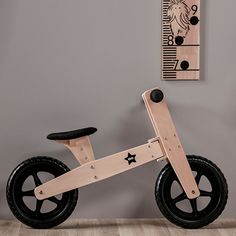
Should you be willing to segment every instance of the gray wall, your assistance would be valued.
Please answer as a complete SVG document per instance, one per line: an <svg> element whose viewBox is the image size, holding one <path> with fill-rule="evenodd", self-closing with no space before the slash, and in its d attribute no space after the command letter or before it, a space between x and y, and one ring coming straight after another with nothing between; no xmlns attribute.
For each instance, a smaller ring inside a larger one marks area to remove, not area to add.
<svg viewBox="0 0 236 236"><path fill-rule="evenodd" d="M8 176L14 167L29 156L46 155L57 157L71 167L76 163L68 151L58 144L48 141L45 137L49 132L74 129L87 126L95 126L99 131L91 137L96 156L101 157L145 142L154 135L147 113L141 101L141 92L159 85L164 91L174 120L187 153L206 156L217 164L225 174L229 183L230 197L224 216L236 216L236 189L235 185L236 171L235 149L236 131L236 105L235 55L236 29L235 12L236 2L232 0L224 1L202 0L202 50L201 59L202 67L201 80L197 82L164 82L160 80L161 30L160 1L153 0L13 0L0 0L0 145L1 155L0 178L0 217L12 218L5 199L5 187ZM81 189L79 203L73 217L159 217L160 213L155 204L153 192L155 179L162 165L152 163L99 183Z"/></svg>

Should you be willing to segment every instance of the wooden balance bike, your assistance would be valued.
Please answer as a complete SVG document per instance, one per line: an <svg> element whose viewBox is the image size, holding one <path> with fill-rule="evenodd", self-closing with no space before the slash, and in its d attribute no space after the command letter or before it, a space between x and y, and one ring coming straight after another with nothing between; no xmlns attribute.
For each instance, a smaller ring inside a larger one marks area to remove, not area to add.
<svg viewBox="0 0 236 236"><path fill-rule="evenodd" d="M164 159L168 162L157 178L155 189L155 196L158 207L164 216L173 223L184 228L200 228L214 221L222 212L227 202L228 190L227 183L222 173L218 167L210 161L200 156L186 156L169 113L162 91L158 89L154 89L145 92L142 96L154 129L157 136L142 145L105 157L101 159L95 160L92 147L89 138L90 135L96 132L96 128L86 128L68 132L56 133L50 134L47 138L58 142L65 145L74 155L80 164L80 166L72 170L60 161L47 157L33 157L23 162L16 167L10 176L7 185L6 193L9 206L16 218L25 224L34 228L51 228L65 221L71 214L76 206L78 195L78 188L97 182L132 169L152 161L159 161ZM32 189L24 189L24 185L29 177L32 179L33 185ZM44 174L51 174L52 178L48 181L44 182L42 176ZM35 200L35 206L26 203L26 198L30 198ZM55 204L43 210L44 201L45 202ZM208 183L201 186L202 179L205 179ZM179 192L173 188L179 187ZM186 205L190 205L186 209Z"/></svg>

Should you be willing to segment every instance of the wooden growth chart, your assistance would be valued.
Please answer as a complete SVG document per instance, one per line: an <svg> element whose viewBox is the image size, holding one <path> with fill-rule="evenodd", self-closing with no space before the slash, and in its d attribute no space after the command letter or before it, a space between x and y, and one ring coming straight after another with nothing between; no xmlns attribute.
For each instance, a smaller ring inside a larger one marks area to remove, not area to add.
<svg viewBox="0 0 236 236"><path fill-rule="evenodd" d="M162 0L162 80L199 80L200 74L200 0Z"/></svg>

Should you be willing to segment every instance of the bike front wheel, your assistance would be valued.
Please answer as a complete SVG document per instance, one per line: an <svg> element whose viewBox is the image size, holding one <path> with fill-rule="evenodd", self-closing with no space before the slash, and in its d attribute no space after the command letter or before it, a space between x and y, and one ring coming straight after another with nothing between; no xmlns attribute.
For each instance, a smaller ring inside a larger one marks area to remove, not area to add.
<svg viewBox="0 0 236 236"><path fill-rule="evenodd" d="M180 184L174 171L170 164L167 164L163 169L159 175L156 182L155 193L156 201L159 208L163 215L171 222L183 228L200 228L209 224L215 220L223 211L227 202L228 194L228 188L226 180L223 174L215 164L205 158L198 156L187 156L188 160L196 181L200 190L200 197L193 199L188 199Z"/></svg>

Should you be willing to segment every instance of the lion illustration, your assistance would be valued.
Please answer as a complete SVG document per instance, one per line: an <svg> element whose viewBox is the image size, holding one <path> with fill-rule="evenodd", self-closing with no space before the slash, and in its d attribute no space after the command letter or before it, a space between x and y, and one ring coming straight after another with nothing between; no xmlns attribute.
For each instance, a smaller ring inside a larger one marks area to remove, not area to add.
<svg viewBox="0 0 236 236"><path fill-rule="evenodd" d="M190 31L190 26L189 15L191 11L190 9L185 2L185 0L171 0L171 3L167 10L167 14L169 19L168 23L170 23L172 33L175 37L180 36L184 38L185 38L188 33L189 29Z"/></svg>

